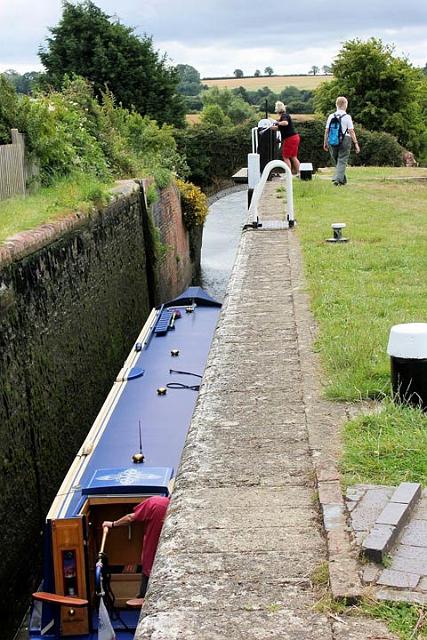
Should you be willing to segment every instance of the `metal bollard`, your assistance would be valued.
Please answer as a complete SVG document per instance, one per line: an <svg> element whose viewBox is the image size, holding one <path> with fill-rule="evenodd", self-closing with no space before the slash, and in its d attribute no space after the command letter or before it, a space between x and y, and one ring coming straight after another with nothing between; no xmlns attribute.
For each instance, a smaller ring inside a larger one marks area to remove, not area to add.
<svg viewBox="0 0 427 640"><path fill-rule="evenodd" d="M346 223L333 223L331 226L333 230L333 237L326 240L328 242L336 243L341 242L348 242L348 238L342 236L342 230L346 227Z"/></svg>

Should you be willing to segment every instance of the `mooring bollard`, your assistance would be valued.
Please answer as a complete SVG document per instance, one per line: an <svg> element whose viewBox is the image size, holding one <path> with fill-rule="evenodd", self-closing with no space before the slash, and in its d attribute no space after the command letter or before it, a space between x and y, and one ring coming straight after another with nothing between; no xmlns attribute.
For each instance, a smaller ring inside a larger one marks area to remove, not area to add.
<svg viewBox="0 0 427 640"><path fill-rule="evenodd" d="M300 172L299 170L301 180L310 180L312 179L313 167L312 163L306 162L308 163L301 163L300 166Z"/></svg>
<svg viewBox="0 0 427 640"><path fill-rule="evenodd" d="M327 242L331 242L335 243L340 242L348 242L348 238L342 236L342 230L346 227L346 223L333 223L331 226L333 230L333 237L326 240Z"/></svg>
<svg viewBox="0 0 427 640"><path fill-rule="evenodd" d="M391 363L392 388L394 399L403 403L421 407L425 412L427 408L427 323L410 323L396 325L391 328L387 350Z"/></svg>

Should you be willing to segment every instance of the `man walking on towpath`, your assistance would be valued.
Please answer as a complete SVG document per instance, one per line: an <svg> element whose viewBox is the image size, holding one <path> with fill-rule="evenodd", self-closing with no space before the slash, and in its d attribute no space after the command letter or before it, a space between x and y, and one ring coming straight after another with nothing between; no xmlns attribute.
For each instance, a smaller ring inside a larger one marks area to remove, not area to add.
<svg viewBox="0 0 427 640"><path fill-rule="evenodd" d="M142 522L144 526L143 546L141 555L142 571L140 588L137 598L144 598L147 590L149 578L153 564L165 516L170 500L169 498L160 496L153 496L137 505L132 512L115 521L104 521L102 526L111 529L116 527L128 525L135 521Z"/></svg>
<svg viewBox="0 0 427 640"><path fill-rule="evenodd" d="M346 113L348 102L345 97L341 96L336 99L336 111L329 115L326 123L323 146L324 150L329 151L336 167L332 182L337 186L341 186L347 184L347 179L345 173L347 164L351 149L352 142L354 143L356 153L360 153L360 148L356 136L351 116ZM340 123L342 135L338 144L331 143L331 138L330 134L331 122L334 119Z"/></svg>

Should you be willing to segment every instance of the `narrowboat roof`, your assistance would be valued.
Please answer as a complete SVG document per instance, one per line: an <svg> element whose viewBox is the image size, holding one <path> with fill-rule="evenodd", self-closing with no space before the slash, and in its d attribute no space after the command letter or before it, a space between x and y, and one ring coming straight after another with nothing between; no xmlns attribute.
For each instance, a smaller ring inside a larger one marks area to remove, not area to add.
<svg viewBox="0 0 427 640"><path fill-rule="evenodd" d="M190 305L193 303L203 306L208 306L221 307L222 305L208 294L205 290L197 286L193 286L188 288L179 296L173 300L164 304L163 306L168 307L179 304L180 305Z"/></svg>
<svg viewBox="0 0 427 640"><path fill-rule="evenodd" d="M200 384L221 305L198 287L191 287L178 297L152 312L116 380L100 412L76 457L49 511L48 519L73 517L79 514L88 496L133 495L167 493L169 481L176 473L197 397L197 389ZM140 452L141 447L144 458L143 464L133 462L132 456ZM166 389L165 395L159 395L158 389ZM172 389L166 386L172 382ZM140 448L140 428L142 445Z"/></svg>

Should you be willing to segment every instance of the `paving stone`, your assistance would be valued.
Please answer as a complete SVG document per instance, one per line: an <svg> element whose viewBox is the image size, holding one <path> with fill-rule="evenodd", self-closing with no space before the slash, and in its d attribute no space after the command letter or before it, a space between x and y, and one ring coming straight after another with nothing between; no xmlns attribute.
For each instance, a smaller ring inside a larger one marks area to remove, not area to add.
<svg viewBox="0 0 427 640"><path fill-rule="evenodd" d="M375 564L371 563L366 566L363 569L362 575L362 579L365 584L374 584L378 577L382 568Z"/></svg>
<svg viewBox="0 0 427 640"><path fill-rule="evenodd" d="M346 501L346 507L348 512L351 513L357 505L357 504L356 500L355 502L350 501Z"/></svg>
<svg viewBox="0 0 427 640"><path fill-rule="evenodd" d="M355 600L361 596L362 592L362 587L359 575L359 566L356 560L347 556L348 557L338 558L329 562L329 576L332 594L334 598L338 599Z"/></svg>
<svg viewBox="0 0 427 640"><path fill-rule="evenodd" d="M427 604L427 594L422 593L420 592L394 589L389 587L381 587L375 590L375 595L378 600L390 601L395 602L403 602L420 604L425 605Z"/></svg>
<svg viewBox="0 0 427 640"><path fill-rule="evenodd" d="M346 493L346 498L350 501L354 502L358 502L365 494L367 490L366 487L359 485L354 485L349 487L348 486Z"/></svg>
<svg viewBox="0 0 427 640"><path fill-rule="evenodd" d="M339 480L340 476L338 471L334 463L331 463L331 461L322 459L322 461L316 463L316 470L318 482L325 482Z"/></svg>
<svg viewBox="0 0 427 640"><path fill-rule="evenodd" d="M343 500L340 483L337 479L336 481L326 482L319 482L318 485L319 502L323 505L330 504L340 504Z"/></svg>
<svg viewBox="0 0 427 640"><path fill-rule="evenodd" d="M362 547L362 545L367 536L367 532L365 531L357 531L353 532L353 537L356 545L360 547Z"/></svg>
<svg viewBox="0 0 427 640"><path fill-rule="evenodd" d="M378 515L379 515L387 503L391 494L393 493L394 488L388 489L382 488L368 489L359 502L356 508L352 511L351 516L352 525L355 531L368 531L374 524Z"/></svg>
<svg viewBox="0 0 427 640"><path fill-rule="evenodd" d="M324 525L327 531L330 531L345 526L346 520L345 515L344 508L343 504L339 503L340 504L326 504L322 506Z"/></svg>
<svg viewBox="0 0 427 640"><path fill-rule="evenodd" d="M336 560L342 557L346 557L350 555L352 550L349 536L345 529L345 523L343 523L335 529L327 532L329 559Z"/></svg>
<svg viewBox="0 0 427 640"><path fill-rule="evenodd" d="M170 611L156 612L141 619L135 635L135 640L223 640L228 637L237 640L271 640L275 639L286 640L320 640L333 640L330 625L326 616L307 611L305 615L297 615L289 609L284 608L279 604L273 602L267 611L239 611L237 616L235 611L232 616L229 612L211 611L207 602L203 611L182 611L175 608Z"/></svg>
<svg viewBox="0 0 427 640"><path fill-rule="evenodd" d="M373 619L355 619L348 616L337 615L338 620L332 619L332 626L334 640L398 640L398 637L388 630L386 624L380 621Z"/></svg>
<svg viewBox="0 0 427 640"><path fill-rule="evenodd" d="M414 512L414 516L418 519L427 520L427 497L422 497L421 499L415 508Z"/></svg>
<svg viewBox="0 0 427 640"><path fill-rule="evenodd" d="M302 552L301 541L310 539L310 544L322 549L320 532L316 531L312 521L307 520L299 525L295 523L292 527L287 528L283 526L264 528L260 522L259 528L243 529L239 528L231 529L193 529L190 537L187 529L174 530L170 536L165 533L162 553L175 553L184 547L189 553L202 553L206 554L219 553L226 551L233 553L250 554L254 552L278 551L298 553Z"/></svg>
<svg viewBox="0 0 427 640"><path fill-rule="evenodd" d="M396 533L396 528L388 525L375 525L370 531L369 535L364 540L362 547L366 556L375 562L382 562L383 557L389 550L394 540Z"/></svg>
<svg viewBox="0 0 427 640"><path fill-rule="evenodd" d="M423 576L427 576L427 554L425 548L405 545L399 545L393 555L390 568L397 571L406 571L423 575Z"/></svg>
<svg viewBox="0 0 427 640"><path fill-rule="evenodd" d="M247 488L243 501L241 493L235 491L235 487L227 488L212 488L207 491L194 486L181 490L177 490L174 494L174 500L168 513L168 518L165 524L165 532L170 528L177 529L185 529L193 524L196 529L219 529L230 525L230 513L233 514L233 529L242 526L255 529L262 522L265 527L273 526L279 524L286 528L299 521L303 522L315 517L312 507L312 491L306 487L300 487L290 486L285 489L253 487ZM226 509L221 509L221 505L226 505Z"/></svg>
<svg viewBox="0 0 427 640"><path fill-rule="evenodd" d="M377 584L393 587L400 588L405 588L414 589L417 585L420 580L420 575L416 574L388 569L384 569L381 573L377 581Z"/></svg>
<svg viewBox="0 0 427 640"><path fill-rule="evenodd" d="M406 526L403 531L402 535L400 539L400 543L403 544L418 547L427 547L427 520L411 520Z"/></svg>
<svg viewBox="0 0 427 640"><path fill-rule="evenodd" d="M407 504L412 505L421 497L421 485L418 483L402 482L398 487L391 497L391 502L403 503Z"/></svg>
<svg viewBox="0 0 427 640"><path fill-rule="evenodd" d="M237 611L249 610L254 611L266 611L273 602L281 609L292 610L295 615L301 616L302 611L307 615L307 609L314 604L314 598L308 580L302 581L286 581L286 576L283 576L282 582L262 582L253 575L249 581L245 580L245 574L240 572L232 574L188 574L184 577L185 583L185 590L179 580L167 580L168 589L164 589L164 584L158 580L150 584L150 590L151 602L146 604L152 614L156 611L166 611L175 608L180 610L199 611L203 613L205 606L212 611L223 612L227 611L232 615Z"/></svg>
<svg viewBox="0 0 427 640"><path fill-rule="evenodd" d="M409 509L408 504L394 503L390 503L386 505L381 513L376 520L376 525L385 525L400 526L409 516Z"/></svg>

